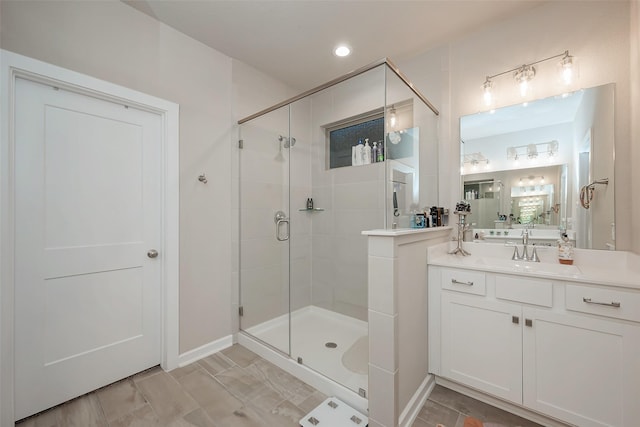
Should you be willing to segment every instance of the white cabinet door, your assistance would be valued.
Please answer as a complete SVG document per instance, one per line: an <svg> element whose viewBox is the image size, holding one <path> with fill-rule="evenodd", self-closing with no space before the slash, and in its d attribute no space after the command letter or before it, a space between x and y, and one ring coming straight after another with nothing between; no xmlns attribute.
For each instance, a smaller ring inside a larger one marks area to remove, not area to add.
<svg viewBox="0 0 640 427"><path fill-rule="evenodd" d="M523 331L524 405L533 409L583 427L602 426L637 426L640 418L640 328L629 324L592 317L554 313L549 311L525 308L523 314L525 321L530 320L532 326L525 326Z"/></svg>
<svg viewBox="0 0 640 427"><path fill-rule="evenodd" d="M522 403L522 344L521 305L490 300L484 298L442 291L441 321L442 333L441 337L442 349L442 376L443 376L516 403Z"/></svg>
<svg viewBox="0 0 640 427"><path fill-rule="evenodd" d="M97 98L17 78L15 106L16 243L15 248L15 415L19 419L160 363L160 342L161 264L150 249L159 249L163 238L161 232L161 121L158 115Z"/></svg>

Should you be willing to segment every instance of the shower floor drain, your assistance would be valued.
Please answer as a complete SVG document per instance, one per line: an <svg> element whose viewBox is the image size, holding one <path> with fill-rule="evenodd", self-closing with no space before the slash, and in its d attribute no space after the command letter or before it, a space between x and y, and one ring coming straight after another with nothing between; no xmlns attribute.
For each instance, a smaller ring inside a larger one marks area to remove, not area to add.
<svg viewBox="0 0 640 427"><path fill-rule="evenodd" d="M326 344L325 342L325 347L330 348L337 348L337 344L333 342L327 342Z"/></svg>

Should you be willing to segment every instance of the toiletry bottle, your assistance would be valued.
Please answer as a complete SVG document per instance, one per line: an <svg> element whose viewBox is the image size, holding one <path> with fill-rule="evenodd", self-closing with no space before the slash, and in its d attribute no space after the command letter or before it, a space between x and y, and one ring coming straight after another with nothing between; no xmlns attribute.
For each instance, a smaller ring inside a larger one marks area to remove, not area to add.
<svg viewBox="0 0 640 427"><path fill-rule="evenodd" d="M363 164L370 164L372 159L372 152L370 144L369 146L368 138L365 139L365 144L363 150Z"/></svg>
<svg viewBox="0 0 640 427"><path fill-rule="evenodd" d="M566 233L562 233L561 238L558 242L558 258L560 263L569 265L573 264L573 260L574 250L572 242L569 239Z"/></svg>
<svg viewBox="0 0 640 427"><path fill-rule="evenodd" d="M358 166L363 164L363 158L364 146L361 138L358 142L357 146L355 148L355 159L356 161L355 165Z"/></svg>
<svg viewBox="0 0 640 427"><path fill-rule="evenodd" d="M372 163L374 163L378 162L378 151L377 142L374 141L373 143L372 154Z"/></svg>
<svg viewBox="0 0 640 427"><path fill-rule="evenodd" d="M357 164L357 157L356 152L357 152L355 144L353 147L352 145L352 157L351 164L352 166L356 166Z"/></svg>
<svg viewBox="0 0 640 427"><path fill-rule="evenodd" d="M377 162L383 162L384 160L384 146L382 141L378 141L378 147Z"/></svg>

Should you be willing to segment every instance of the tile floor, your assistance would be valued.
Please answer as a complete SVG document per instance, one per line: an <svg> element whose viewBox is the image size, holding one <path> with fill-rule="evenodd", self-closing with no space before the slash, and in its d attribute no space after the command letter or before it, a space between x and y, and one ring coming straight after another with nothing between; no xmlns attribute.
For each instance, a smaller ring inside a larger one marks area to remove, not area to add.
<svg viewBox="0 0 640 427"><path fill-rule="evenodd" d="M238 345L234 346L187 366L167 373L156 367L90 393L17 423L19 427L161 426L184 427L297 427L299 419L323 401L326 396L248 350ZM533 427L538 425L447 389L437 386L412 427L435 427L438 423L448 427L461 427L467 415L509 427Z"/></svg>

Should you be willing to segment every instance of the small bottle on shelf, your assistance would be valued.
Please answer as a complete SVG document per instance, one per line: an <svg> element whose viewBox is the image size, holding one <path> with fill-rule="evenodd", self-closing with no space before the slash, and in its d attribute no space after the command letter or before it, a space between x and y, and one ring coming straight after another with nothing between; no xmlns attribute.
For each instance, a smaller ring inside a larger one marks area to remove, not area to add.
<svg viewBox="0 0 640 427"><path fill-rule="evenodd" d="M353 165L358 166L363 165L364 147L362 140L363 139L360 139L355 147L355 152L353 157L354 161Z"/></svg>
<svg viewBox="0 0 640 427"><path fill-rule="evenodd" d="M383 162L384 160L384 148L383 141L378 141L378 149L376 162Z"/></svg>
<svg viewBox="0 0 640 427"><path fill-rule="evenodd" d="M363 163L364 165L372 163L372 150L367 137L365 140L365 144L363 150Z"/></svg>

